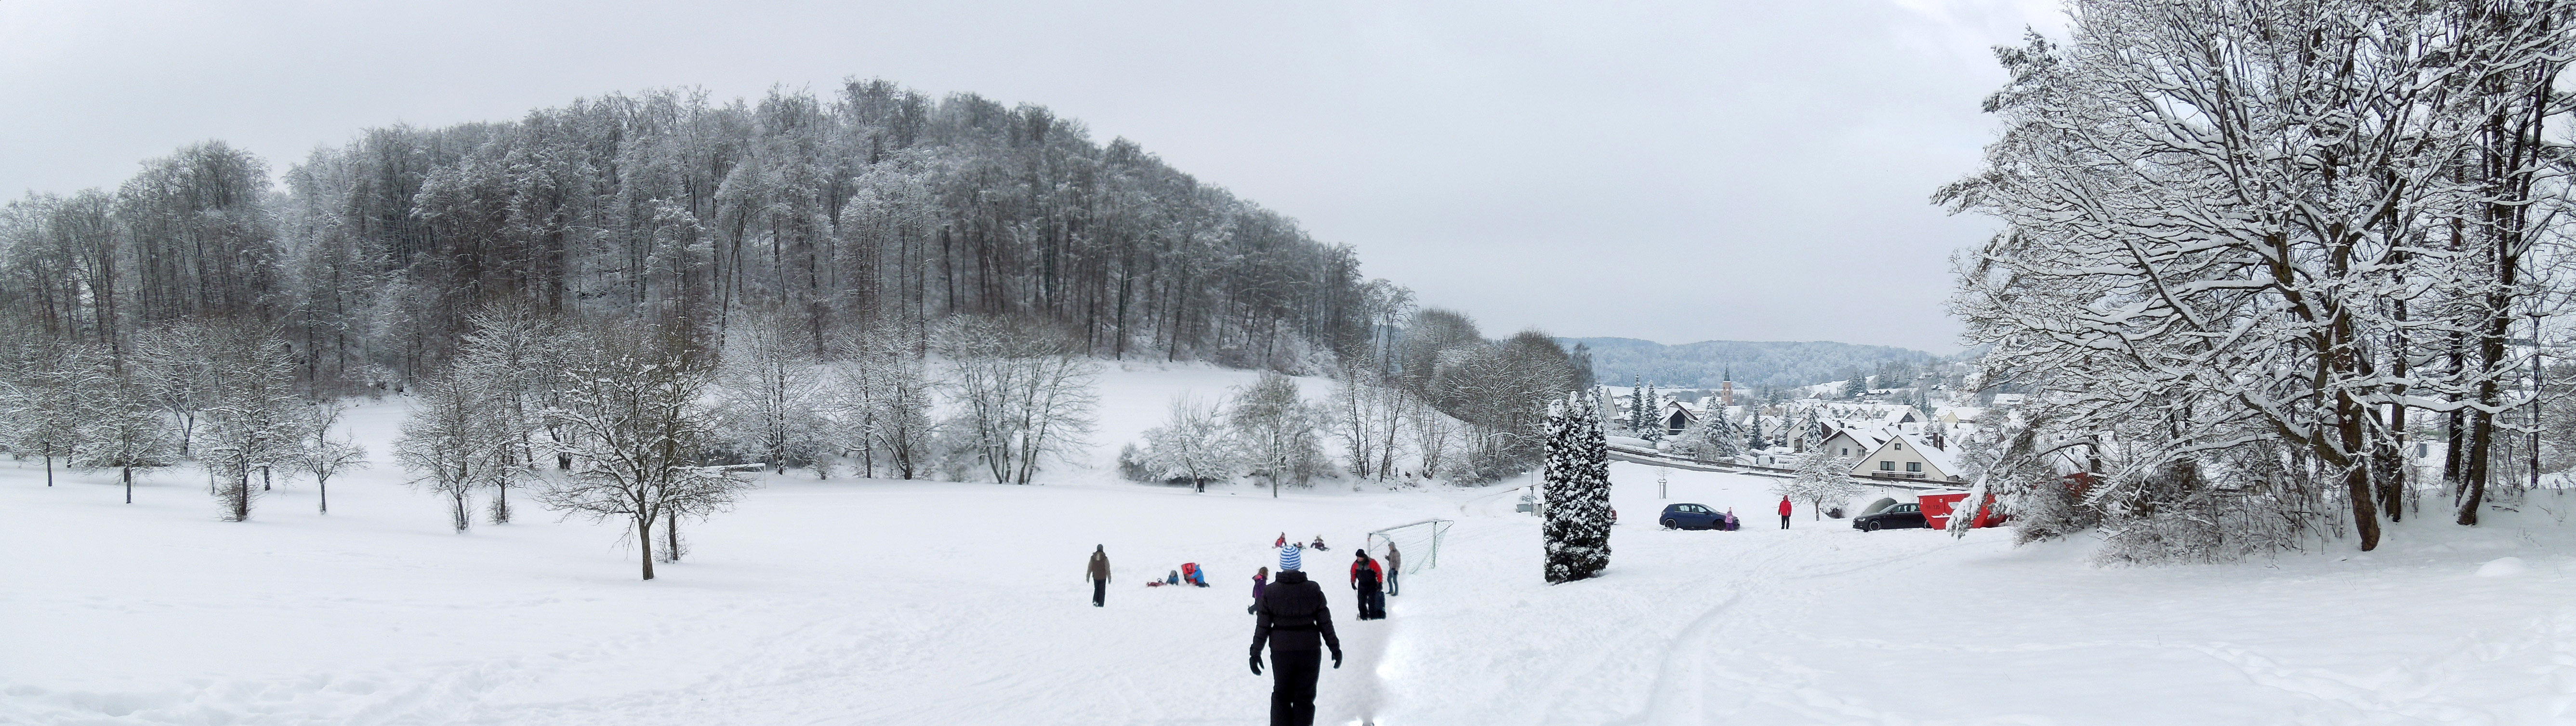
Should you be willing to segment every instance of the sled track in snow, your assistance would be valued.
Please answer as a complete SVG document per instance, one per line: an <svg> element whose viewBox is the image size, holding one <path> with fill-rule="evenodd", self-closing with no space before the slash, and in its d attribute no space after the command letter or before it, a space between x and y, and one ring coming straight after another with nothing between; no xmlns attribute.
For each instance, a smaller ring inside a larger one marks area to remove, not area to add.
<svg viewBox="0 0 2576 726"><path fill-rule="evenodd" d="M1742 674L1722 663L1753 656L1740 649L1711 646L1711 639L1731 623L1723 617L1749 596L1770 594L1781 579L1760 576L1774 569L1787 557L1776 552L1745 572L1749 581L1761 583L1734 591L1724 600L1698 615L1663 649L1645 706L1635 714L1609 722L1621 726L1709 723L1715 716L1709 713L1709 679L1719 678L1744 686L1743 701L1761 701L1823 721L1877 721L1881 713L1842 698L1809 690L1793 681ZM1924 551L1840 563L1829 571L1785 578L1789 581L1808 581L1851 574L1923 556ZM1783 542L1788 548L1801 545Z"/></svg>

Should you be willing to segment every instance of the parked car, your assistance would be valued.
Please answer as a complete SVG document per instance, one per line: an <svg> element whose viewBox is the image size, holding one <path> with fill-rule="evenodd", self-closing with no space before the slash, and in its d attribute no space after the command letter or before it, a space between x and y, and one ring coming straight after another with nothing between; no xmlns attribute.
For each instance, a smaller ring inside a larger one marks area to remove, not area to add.
<svg viewBox="0 0 2576 726"><path fill-rule="evenodd" d="M1857 517L1852 520L1852 527L1865 532L1885 529L1914 528L1927 528L1928 524L1919 504L1911 503L1904 503L1891 506L1874 513Z"/></svg>
<svg viewBox="0 0 2576 726"><path fill-rule="evenodd" d="M1664 528L1683 529L1723 529L1725 514L1702 505L1690 503L1679 503L1666 506L1657 520Z"/></svg>

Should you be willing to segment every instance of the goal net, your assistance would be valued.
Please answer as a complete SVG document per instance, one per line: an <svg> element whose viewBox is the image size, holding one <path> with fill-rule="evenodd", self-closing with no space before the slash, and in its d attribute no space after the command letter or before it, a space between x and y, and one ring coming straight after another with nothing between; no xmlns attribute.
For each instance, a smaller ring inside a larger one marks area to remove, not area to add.
<svg viewBox="0 0 2576 726"><path fill-rule="evenodd" d="M1401 574L1409 574L1436 567L1442 537L1453 522L1447 520L1432 519L1373 531L1368 534L1367 549L1375 556L1383 559L1390 550L1400 551Z"/></svg>

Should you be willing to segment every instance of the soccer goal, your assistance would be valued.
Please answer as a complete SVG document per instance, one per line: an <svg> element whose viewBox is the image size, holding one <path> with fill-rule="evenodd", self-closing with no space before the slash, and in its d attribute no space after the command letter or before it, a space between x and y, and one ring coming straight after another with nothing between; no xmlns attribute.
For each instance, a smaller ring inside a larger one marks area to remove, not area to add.
<svg viewBox="0 0 2576 726"><path fill-rule="evenodd" d="M1367 549L1382 559L1390 549L1400 551L1401 573L1408 574L1436 567L1441 540L1445 532L1453 523L1449 520L1432 519L1373 531L1368 534Z"/></svg>

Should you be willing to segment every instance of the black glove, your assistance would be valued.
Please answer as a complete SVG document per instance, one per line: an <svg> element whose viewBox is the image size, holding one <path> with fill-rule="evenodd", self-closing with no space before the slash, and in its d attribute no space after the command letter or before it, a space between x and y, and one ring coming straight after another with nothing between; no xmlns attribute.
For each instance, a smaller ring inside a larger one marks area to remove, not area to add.
<svg viewBox="0 0 2576 726"><path fill-rule="evenodd" d="M1253 674L1258 675L1262 674L1262 665L1260 656L1254 653L1250 658L1250 667Z"/></svg>
<svg viewBox="0 0 2576 726"><path fill-rule="evenodd" d="M1342 660L1342 654L1338 649L1332 652L1333 667L1337 669L1341 666Z"/></svg>

